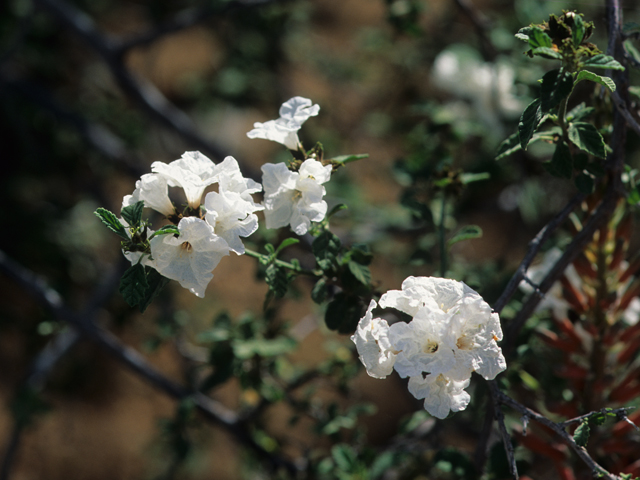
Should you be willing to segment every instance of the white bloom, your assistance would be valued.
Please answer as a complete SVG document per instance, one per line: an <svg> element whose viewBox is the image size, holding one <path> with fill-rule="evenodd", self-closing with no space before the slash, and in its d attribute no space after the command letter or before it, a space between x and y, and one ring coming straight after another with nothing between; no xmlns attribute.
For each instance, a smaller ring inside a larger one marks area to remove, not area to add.
<svg viewBox="0 0 640 480"><path fill-rule="evenodd" d="M332 167L328 165L324 166L318 161L310 158L302 163L298 172L291 172L284 163L274 164L266 164L262 166L263 178L263 184L265 193L264 202L266 226L271 229L290 225L294 232L299 235L305 234L308 230L312 221L317 222L322 220L326 214L327 208L326 202L322 199L326 192L322 184L329 181Z"/></svg>
<svg viewBox="0 0 640 480"><path fill-rule="evenodd" d="M359 322L356 332L350 338L355 344L361 361L364 365L368 374L375 378L384 378L392 372L396 356L392 348L388 337L389 327L385 319L373 318L372 311L377 306L376 302L372 300L365 315Z"/></svg>
<svg viewBox="0 0 640 480"><path fill-rule="evenodd" d="M229 254L229 247L224 239L214 234L213 228L204 221L195 217L186 217L181 219L178 225L179 236L165 235L154 237L150 242L152 256L155 262L155 267L159 273L168 278L178 281L181 285L200 297L204 297L205 288L213 277L212 271L218 264L222 257Z"/></svg>
<svg viewBox="0 0 640 480"><path fill-rule="evenodd" d="M263 123L258 122L254 123L254 129L247 133L248 138L259 138L274 141L282 144L292 150L297 150L300 142L297 133L301 126L309 117L317 115L320 109L318 105L313 105L311 100L298 96L290 99L281 105L279 113L281 118Z"/></svg>
<svg viewBox="0 0 640 480"><path fill-rule="evenodd" d="M411 394L418 399L425 399L424 404L425 409L432 415L438 418L442 419L446 418L450 411L456 412L464 410L468 406L470 399L470 395L464 390L470 383L469 379L462 381L455 381L448 378L444 375L440 374L438 375L427 375L424 378L422 375L411 377L408 384L408 388Z"/></svg>
<svg viewBox="0 0 640 480"><path fill-rule="evenodd" d="M192 152L185 152L180 159L174 161L168 164L157 161L151 164L152 172L159 174L166 179L169 186L183 188L188 202L191 208L198 209L201 204L201 198L205 188L216 181L215 170L216 165L207 157L198 151Z"/></svg>
<svg viewBox="0 0 640 480"><path fill-rule="evenodd" d="M448 331L447 317L445 313L439 310L432 310L424 308L418 311L411 322L407 323L401 322L395 323L390 327L389 336L393 348L398 352L394 368L401 377L420 376L424 371L436 375L447 372L455 366L456 360L454 353L454 340ZM383 306L384 295L380 302Z"/></svg>
<svg viewBox="0 0 640 480"><path fill-rule="evenodd" d="M175 209L168 195L168 186L166 178L153 174L145 174L136 183L136 188L132 195L126 195L123 199L122 208L132 205L140 201L144 201L144 206L155 210L167 216L171 215L175 213Z"/></svg>
<svg viewBox="0 0 640 480"><path fill-rule="evenodd" d="M231 250L240 255L245 253L245 248L239 237L247 237L257 230L258 226L258 219L254 212L263 208L262 206L256 204L251 200L245 200L240 193L232 192L223 191L219 192L211 192L206 195L204 204L206 209L205 220L214 228L214 232L225 240Z"/></svg>
<svg viewBox="0 0 640 480"><path fill-rule="evenodd" d="M220 163L214 166L213 177L218 184L220 191L233 192L240 194L246 201L252 201L250 194L262 191L262 185L251 179L243 177L236 159L232 156L228 156ZM261 209L258 204L255 204L256 207Z"/></svg>

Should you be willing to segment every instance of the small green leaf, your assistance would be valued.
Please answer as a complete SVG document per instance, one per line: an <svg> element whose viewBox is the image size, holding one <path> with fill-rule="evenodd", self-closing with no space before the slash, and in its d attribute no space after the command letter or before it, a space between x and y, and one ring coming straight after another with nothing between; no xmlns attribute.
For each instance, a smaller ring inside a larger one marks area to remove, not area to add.
<svg viewBox="0 0 640 480"><path fill-rule="evenodd" d="M625 69L621 64L612 57L604 54L599 54L587 60L583 65L586 67L600 69L621 70Z"/></svg>
<svg viewBox="0 0 640 480"><path fill-rule="evenodd" d="M637 186L631 190L627 198L627 203L630 205L636 205L640 203L640 191L638 186Z"/></svg>
<svg viewBox="0 0 640 480"><path fill-rule="evenodd" d="M553 175L562 178L570 179L572 177L573 169L573 161L569 147L563 141L559 141L557 145L551 160L548 164L545 164L545 168Z"/></svg>
<svg viewBox="0 0 640 480"><path fill-rule="evenodd" d="M314 302L318 304L322 303L326 300L328 293L328 287L325 279L321 277L316 283L312 289L311 293L311 297Z"/></svg>
<svg viewBox="0 0 640 480"><path fill-rule="evenodd" d="M574 24L572 28L572 40L575 47L578 47L582 42L586 31L583 19L582 19L581 15L577 14L574 17Z"/></svg>
<svg viewBox="0 0 640 480"><path fill-rule="evenodd" d="M328 160L332 163L336 163L341 165L362 159L365 159L369 157L369 154L352 154L350 155L344 155L335 157Z"/></svg>
<svg viewBox="0 0 640 480"><path fill-rule="evenodd" d="M150 239L156 237L156 236L172 234L170 235L180 235L180 231L176 225L168 224L170 225L165 225L163 226L151 235Z"/></svg>
<svg viewBox="0 0 640 480"><path fill-rule="evenodd" d="M589 421L587 419L582 421L576 429L574 433L573 438L577 445L582 447L586 447L589 438L590 432Z"/></svg>
<svg viewBox="0 0 640 480"><path fill-rule="evenodd" d="M287 337L281 337L274 339L254 338L246 340L235 339L232 343L233 349L235 356L241 359L247 359L257 355L263 357L272 357L282 355L291 352L297 347L297 343L294 339Z"/></svg>
<svg viewBox="0 0 640 480"><path fill-rule="evenodd" d="M94 213L103 223L105 226L125 240L129 240L129 238L124 227L116 216L116 215L109 211L103 208L98 208Z"/></svg>
<svg viewBox="0 0 640 480"><path fill-rule="evenodd" d="M616 90L616 86L614 82L610 77L604 76L600 76L587 70L583 70L576 76L575 85L582 80L589 80L600 84L608 88L612 92Z"/></svg>
<svg viewBox="0 0 640 480"><path fill-rule="evenodd" d="M313 252L319 267L324 271L330 270L334 266L337 261L337 257L340 251L341 245L340 239L328 230L324 230L312 243L312 250Z"/></svg>
<svg viewBox="0 0 640 480"><path fill-rule="evenodd" d="M464 173L460 175L460 179L461 183L465 185L471 183L484 180L490 179L491 177L490 173L486 172L480 173Z"/></svg>
<svg viewBox="0 0 640 480"><path fill-rule="evenodd" d="M350 252L350 259L362 265L369 265L373 259L373 255L370 250L369 245L361 243L357 243L352 245Z"/></svg>
<svg viewBox="0 0 640 480"><path fill-rule="evenodd" d="M282 241L275 252L276 255L280 253L283 249L289 246L297 244L301 241L300 240L296 238L291 237Z"/></svg>
<svg viewBox="0 0 640 480"><path fill-rule="evenodd" d="M270 292L274 294L276 298L283 298L287 291L290 279L285 269L277 266L275 263L271 263L267 268L265 272L265 280L269 287Z"/></svg>
<svg viewBox="0 0 640 480"><path fill-rule="evenodd" d="M154 269L149 267L145 267L147 286L141 299L139 302L139 308L141 313L144 313L153 300L157 297L162 290L171 280L163 276Z"/></svg>
<svg viewBox="0 0 640 480"><path fill-rule="evenodd" d="M144 201L139 201L132 205L122 208L121 213L123 219L128 223L130 227L137 228L141 222L144 205Z"/></svg>
<svg viewBox="0 0 640 480"><path fill-rule="evenodd" d="M623 35L627 36L636 34L640 34L640 24L639 24L635 22L628 22L623 25L622 30Z"/></svg>
<svg viewBox="0 0 640 480"><path fill-rule="evenodd" d="M455 234L452 238L448 240L447 244L449 248L456 243L466 240L478 238L481 238L483 233L481 228L476 225L467 225Z"/></svg>
<svg viewBox="0 0 640 480"><path fill-rule="evenodd" d="M582 102L567 113L566 118L568 122L582 120L590 115L595 111L595 107L587 107L585 103Z"/></svg>
<svg viewBox="0 0 640 480"><path fill-rule="evenodd" d="M623 42L623 47L626 51L626 53L630 56L637 62L636 64L632 63L631 62L631 66L633 66L636 68L640 68L639 66L640 62L640 52L635 46L633 42L629 40Z"/></svg>
<svg viewBox="0 0 640 480"><path fill-rule="evenodd" d="M640 99L640 86L630 86L628 90L630 94L634 96L638 99Z"/></svg>
<svg viewBox="0 0 640 480"><path fill-rule="evenodd" d="M548 59L555 59L562 60L563 58L561 53L548 47L538 47L534 49L530 52L534 55L538 55Z"/></svg>
<svg viewBox="0 0 640 480"><path fill-rule="evenodd" d="M515 35L515 37L520 40L524 41L528 43L530 38L530 34L532 29L532 27L522 27Z"/></svg>
<svg viewBox="0 0 640 480"><path fill-rule="evenodd" d="M542 118L542 113L540 105L540 98L533 100L533 102L527 106L522 115L518 127L518 132L521 148L525 151L532 137Z"/></svg>
<svg viewBox="0 0 640 480"><path fill-rule="evenodd" d="M586 194L591 194L594 190L594 186L595 186L593 178L589 175L585 173L580 173L575 177L574 182L579 192Z"/></svg>
<svg viewBox="0 0 640 480"><path fill-rule="evenodd" d="M498 153L494 160L500 160L522 149L519 140L519 134L515 133L502 142L498 149ZM561 131L559 127L552 127L551 129L540 132L535 132L532 136L529 142L529 145L539 140L546 140L550 142L554 141L557 135L561 135Z"/></svg>
<svg viewBox="0 0 640 480"><path fill-rule="evenodd" d="M352 447L348 445L344 444L338 444L333 447L331 451L332 455L337 467L344 472L349 473L355 469L357 465L357 457Z"/></svg>
<svg viewBox="0 0 640 480"><path fill-rule="evenodd" d="M344 204L338 204L329 211L329 212L326 216L327 219L331 218L334 215L340 211L347 209L348 209L348 206Z"/></svg>
<svg viewBox="0 0 640 480"><path fill-rule="evenodd" d="M145 297L145 292L149 286L147 280L145 268L142 264L138 263L125 271L121 279L119 289L125 300L131 307L138 305Z"/></svg>
<svg viewBox="0 0 640 480"><path fill-rule="evenodd" d="M568 130L569 139L579 148L584 151L599 158L606 158L606 145L602 136L594 125L584 122L576 122L570 124Z"/></svg>
<svg viewBox="0 0 640 480"><path fill-rule="evenodd" d="M539 27L534 26L529 28L528 35L529 46L533 50L540 47L552 48L552 39Z"/></svg>
<svg viewBox="0 0 640 480"><path fill-rule="evenodd" d="M555 107L565 98L571 93L574 83L572 74L563 69L556 69L548 72L542 77L541 92L541 109L542 113L548 112Z"/></svg>
<svg viewBox="0 0 640 480"><path fill-rule="evenodd" d="M348 266L349 270L358 281L367 287L371 282L371 274L369 268L354 261L349 261Z"/></svg>

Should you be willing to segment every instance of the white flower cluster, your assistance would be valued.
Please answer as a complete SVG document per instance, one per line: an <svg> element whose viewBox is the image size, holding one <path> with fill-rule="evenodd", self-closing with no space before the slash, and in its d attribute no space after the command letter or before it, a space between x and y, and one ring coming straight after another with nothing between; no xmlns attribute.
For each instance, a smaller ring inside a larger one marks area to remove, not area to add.
<svg viewBox="0 0 640 480"><path fill-rule="evenodd" d="M506 362L497 341L503 338L498 316L479 294L463 283L454 280L431 277L409 277L402 283L402 290L390 290L380 298L380 306L384 308L392 307L413 317L409 323L399 322L389 326L386 320L373 317L372 310L378 305L372 299L366 314L360 321L356 332L351 338L369 375L376 378L384 378L395 369L402 378L409 377L408 389L417 399L424 399L425 410L439 418L445 418L449 413L464 410L470 401L470 396L464 389L469 385L472 372L476 372L489 380L506 369Z"/></svg>
<svg viewBox="0 0 640 480"><path fill-rule="evenodd" d="M262 191L260 184L242 176L238 163L233 157L226 157L223 162L216 164L199 152L185 152L181 158L170 163L154 162L151 166L152 173L143 175L137 182L134 193L124 197L122 208L144 200L144 206L155 210L169 217L180 218L177 227L180 235L158 235L150 240L151 255L141 260L144 265L154 268L165 277L175 280L199 297L203 297L207 285L213 277L213 270L230 251L243 255L245 249L240 237L247 237L258 228L258 220L255 212L265 208L253 201L251 194ZM182 216L175 208L169 196L168 187L177 187L183 190L192 215ZM140 261L141 253L126 253L127 258L133 263ZM204 189L216 183L218 191L208 192L204 198L204 209L202 209Z"/></svg>
<svg viewBox="0 0 640 480"><path fill-rule="evenodd" d="M297 235L304 235L308 230L312 221L319 222L326 216L327 205L323 198L327 191L322 185L330 179L332 169L330 165L323 166L321 162L311 158L304 161L297 172L290 171L284 163L262 165L263 174L265 219L267 228L272 229L289 225ZM292 97L280 107L280 118L263 123L254 123L254 129L247 133L248 138L262 138L280 143L292 150L297 150L301 144L296 133L308 118L317 115L320 109L319 105L313 105L311 100L301 97Z"/></svg>

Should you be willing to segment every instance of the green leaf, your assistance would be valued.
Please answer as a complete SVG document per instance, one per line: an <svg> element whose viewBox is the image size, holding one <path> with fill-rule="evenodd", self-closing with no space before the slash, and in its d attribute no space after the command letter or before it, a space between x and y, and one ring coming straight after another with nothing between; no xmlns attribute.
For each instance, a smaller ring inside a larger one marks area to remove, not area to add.
<svg viewBox="0 0 640 480"><path fill-rule="evenodd" d="M360 264L354 261L349 261L348 266L349 270L358 281L367 287L371 282L371 273L368 267Z"/></svg>
<svg viewBox="0 0 640 480"><path fill-rule="evenodd" d="M154 269L149 267L145 267L146 279L148 284L140 301L139 302L139 307L141 314L145 311L151 303L159 294L162 290L171 280L163 276Z"/></svg>
<svg viewBox="0 0 640 480"><path fill-rule="evenodd" d="M530 34L533 27L522 27L515 35L515 37L520 40L524 41L528 43L530 38Z"/></svg>
<svg viewBox="0 0 640 480"><path fill-rule="evenodd" d="M116 216L116 215L109 211L103 208L98 208L94 213L103 223L105 226L125 240L129 240L129 238L124 227Z"/></svg>
<svg viewBox="0 0 640 480"><path fill-rule="evenodd" d="M541 92L541 109L542 113L548 112L555 107L565 98L571 93L574 83L572 75L563 69L556 69L548 72L542 77Z"/></svg>
<svg viewBox="0 0 640 480"><path fill-rule="evenodd" d="M586 446L589 438L590 432L589 422L587 418L581 422L581 423L576 429L574 433L573 438L577 445L584 447Z"/></svg>
<svg viewBox="0 0 640 480"><path fill-rule="evenodd" d="M569 147L563 141L559 141L557 145L551 160L548 164L545 164L545 168L553 175L557 177L569 179L572 177L573 169L573 161Z"/></svg>
<svg viewBox="0 0 640 480"><path fill-rule="evenodd" d="M337 444L332 448L331 453L337 467L343 471L348 473L353 471L357 466L357 457L352 447L345 444Z"/></svg>
<svg viewBox="0 0 640 480"><path fill-rule="evenodd" d="M325 323L330 330L336 330L340 333L354 333L360 319L363 315L364 306L361 299L357 296L348 294L344 292L339 292L327 306L325 314Z"/></svg>
<svg viewBox="0 0 640 480"><path fill-rule="evenodd" d="M637 205L640 201L640 191L638 186L637 186L631 190L627 198L627 203L630 205Z"/></svg>
<svg viewBox="0 0 640 480"><path fill-rule="evenodd" d="M589 80L600 84L608 88L612 92L616 90L616 86L614 82L610 77L605 76L601 76L586 70L582 70L577 76L574 85L583 80Z"/></svg>
<svg viewBox="0 0 640 480"><path fill-rule="evenodd" d="M145 292L149 286L146 275L145 268L142 264L138 263L125 271L121 279L119 289L125 300L131 307L138 305L145 297Z"/></svg>
<svg viewBox="0 0 640 480"><path fill-rule="evenodd" d="M518 127L518 132L521 148L525 151L532 138L534 132L538 126L542 118L542 111L540 105L540 99L535 99L532 103L527 106L522 115Z"/></svg>
<svg viewBox="0 0 640 480"><path fill-rule="evenodd" d="M290 279L285 269L278 266L274 263L271 263L267 268L265 272L265 280L269 287L270 291L274 294L276 298L282 298L287 292Z"/></svg>
<svg viewBox="0 0 640 480"><path fill-rule="evenodd" d="M353 154L349 155L344 155L335 157L328 160L332 163L336 163L342 165L343 165L350 162L368 158L370 154Z"/></svg>
<svg viewBox="0 0 640 480"><path fill-rule="evenodd" d="M132 205L122 208L121 213L124 220L128 223L130 227L137 228L141 222L144 205L144 201L139 201Z"/></svg>
<svg viewBox="0 0 640 480"><path fill-rule="evenodd" d="M352 245L350 252L350 259L362 265L369 265L373 259L373 255L370 250L369 245L361 243L357 243Z"/></svg>
<svg viewBox="0 0 640 480"><path fill-rule="evenodd" d="M294 339L287 337L279 337L275 339L254 338L246 340L235 339L232 343L233 349L235 356L241 359L247 359L257 355L263 357L274 357L288 353L296 349L297 343Z"/></svg>
<svg viewBox="0 0 640 480"><path fill-rule="evenodd" d="M282 241L275 252L276 255L280 253L283 249L289 246L297 244L301 241L300 240L296 238L291 237Z"/></svg>
<svg viewBox="0 0 640 480"><path fill-rule="evenodd" d="M606 145L602 136L594 125L584 122L576 122L570 124L568 130L569 139L579 148L584 151L599 158L606 158Z"/></svg>
<svg viewBox="0 0 640 480"><path fill-rule="evenodd" d="M320 268L324 271L331 270L337 262L337 257L340 251L341 245L340 239L328 230L324 230L319 236L315 238L312 244L312 251Z"/></svg>
<svg viewBox="0 0 640 480"><path fill-rule="evenodd" d="M328 293L328 287L325 279L321 277L316 283L312 289L311 293L311 297L314 302L318 304L322 303L326 300Z"/></svg>
<svg viewBox="0 0 640 480"><path fill-rule="evenodd" d="M640 52L635 46L632 41L628 40L624 42L623 43L623 47L626 51L626 53L634 59L637 63L635 64L631 63L631 67L632 66L636 68L640 68L639 63L640 65Z"/></svg>
<svg viewBox="0 0 640 480"><path fill-rule="evenodd" d="M344 204L338 204L329 211L325 218L328 219L340 211L347 209L348 209L348 206Z"/></svg>
<svg viewBox="0 0 640 480"><path fill-rule="evenodd" d="M622 30L623 35L627 36L629 35L640 34L640 24L639 24L635 22L628 22L623 25Z"/></svg>
<svg viewBox="0 0 640 480"><path fill-rule="evenodd" d="M467 225L455 234L452 238L448 240L447 244L449 248L456 243L466 240L478 238L481 238L483 233L481 228L476 225Z"/></svg>
<svg viewBox="0 0 640 480"><path fill-rule="evenodd" d="M582 42L586 31L583 19L582 19L581 15L577 14L574 17L574 24L572 28L572 40L575 47L579 47Z"/></svg>
<svg viewBox="0 0 640 480"><path fill-rule="evenodd" d="M534 49L530 52L534 55L538 55L548 59L555 59L562 60L563 58L561 53L548 47L538 47Z"/></svg>
<svg viewBox="0 0 640 480"><path fill-rule="evenodd" d="M494 160L500 160L522 149L519 139L519 134L515 133L509 137L499 146L497 155ZM561 134L561 131L559 127L552 127L551 129L540 132L535 132L532 136L529 142L529 145L539 140L554 141L556 136Z"/></svg>
<svg viewBox="0 0 640 480"><path fill-rule="evenodd" d="M172 234L170 235L180 235L180 231L176 225L168 224L170 225L165 225L156 231L151 235L150 239L156 237L156 236Z"/></svg>
<svg viewBox="0 0 640 480"><path fill-rule="evenodd" d="M594 190L594 182L593 178L589 175L584 173L580 173L575 177L574 182L578 190L582 193L587 194L591 194Z"/></svg>
<svg viewBox="0 0 640 480"><path fill-rule="evenodd" d="M540 47L552 48L552 39L539 27L534 26L529 28L528 35L529 46L533 50Z"/></svg>
<svg viewBox="0 0 640 480"><path fill-rule="evenodd" d="M587 107L585 103L583 102L578 105L569 111L566 116L567 121L578 121L583 119L587 117L596 110L594 107Z"/></svg>
<svg viewBox="0 0 640 480"><path fill-rule="evenodd" d="M582 65L585 67L600 69L621 70L625 69L621 64L612 57L604 54L599 54L589 59Z"/></svg>
<svg viewBox="0 0 640 480"><path fill-rule="evenodd" d="M628 90L630 94L634 96L639 99L640 99L640 87L638 86L630 86Z"/></svg>
<svg viewBox="0 0 640 480"><path fill-rule="evenodd" d="M471 183L484 180L490 179L491 175L487 172L480 173L464 173L459 176L461 183L465 185Z"/></svg>

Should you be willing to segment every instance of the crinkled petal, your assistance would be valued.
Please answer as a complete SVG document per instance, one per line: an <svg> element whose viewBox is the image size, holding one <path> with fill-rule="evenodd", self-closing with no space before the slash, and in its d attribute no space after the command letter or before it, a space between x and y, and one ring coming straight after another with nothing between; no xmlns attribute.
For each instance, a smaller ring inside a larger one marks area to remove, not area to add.
<svg viewBox="0 0 640 480"><path fill-rule="evenodd" d="M469 384L469 379L462 381L455 381L450 379L443 375L428 375L425 377L419 375L410 378L408 388L411 394L418 399L424 398L424 407L430 414L438 418L443 419L447 417L450 411L456 412L464 410L468 406L470 399L470 395L464 390Z"/></svg>
<svg viewBox="0 0 640 480"><path fill-rule="evenodd" d="M393 371L395 356L391 348L391 344L388 338L389 327L385 319L373 318L372 311L376 306L376 302L372 300L365 315L359 322L356 332L351 336L351 340L355 343L361 361L365 367L368 374L375 378L384 378Z"/></svg>

